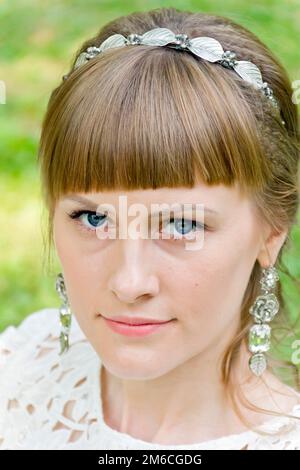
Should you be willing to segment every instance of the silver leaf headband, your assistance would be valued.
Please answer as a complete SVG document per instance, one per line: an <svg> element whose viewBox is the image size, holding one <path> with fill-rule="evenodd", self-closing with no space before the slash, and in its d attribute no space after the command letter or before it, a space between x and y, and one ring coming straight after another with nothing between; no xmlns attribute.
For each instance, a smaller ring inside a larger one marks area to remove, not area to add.
<svg viewBox="0 0 300 470"><path fill-rule="evenodd" d="M236 54L231 51L224 51L222 46L216 39L208 37L200 37L189 39L186 34L175 34L170 30L166 28L155 28L141 35L133 33L126 37L121 34L115 34L110 36L102 42L99 47L93 46L88 47L86 51L81 53L78 57L74 65L74 70L107 49L129 45L167 46L173 48L181 50L188 50L197 56L210 62L216 62L227 68L231 68L244 80L263 92L279 113L280 108L278 103L273 95L273 91L267 83L263 81L261 73L258 67L253 63L249 61L240 61L236 60ZM68 74L63 76L64 80L68 78ZM281 120L282 124L286 122Z"/></svg>

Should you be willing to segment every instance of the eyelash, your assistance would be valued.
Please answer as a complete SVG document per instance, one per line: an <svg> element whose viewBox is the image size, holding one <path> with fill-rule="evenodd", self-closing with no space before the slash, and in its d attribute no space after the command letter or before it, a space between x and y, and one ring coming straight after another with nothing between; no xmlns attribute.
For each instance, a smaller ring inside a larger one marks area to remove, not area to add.
<svg viewBox="0 0 300 470"><path fill-rule="evenodd" d="M105 216L106 218L106 214L100 213L94 212L96 211L84 210L76 210L68 214L69 217L77 223L79 224L80 228L86 232L90 233L94 233L97 227L93 228L89 228L85 226L83 222L79 220L80 216L86 214L95 214L99 216ZM183 220L186 222L192 222L193 227L193 229L195 225L199 227L201 228L199 229L206 231L208 228L206 224L202 224L199 222L193 219L187 219L177 218L171 217L168 222L168 223L172 223L177 220ZM192 232L188 232L188 234L179 234L183 237L191 233Z"/></svg>

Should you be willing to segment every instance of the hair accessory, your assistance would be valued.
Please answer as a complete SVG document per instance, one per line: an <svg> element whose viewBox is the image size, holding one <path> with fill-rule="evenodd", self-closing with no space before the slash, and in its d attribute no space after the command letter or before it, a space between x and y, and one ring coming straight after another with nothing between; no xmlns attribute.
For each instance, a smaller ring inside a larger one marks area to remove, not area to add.
<svg viewBox="0 0 300 470"><path fill-rule="evenodd" d="M222 46L216 39L209 37L198 37L189 39L186 34L176 34L166 28L154 28L141 35L132 33L126 37L121 34L113 34L103 41L99 47L95 46L88 47L86 51L80 53L74 65L74 70L107 49L129 45L167 46L173 48L181 50L186 50L201 58L210 62L220 63L224 67L232 69L244 80L252 85L257 89L260 89L264 95L268 98L280 114L280 108L278 102L274 96L273 91L266 81L264 82L259 68L253 63L249 61L241 61L237 60L236 55L233 51L224 51ZM68 78L68 74L63 76L64 80ZM281 120L283 125L286 121Z"/></svg>

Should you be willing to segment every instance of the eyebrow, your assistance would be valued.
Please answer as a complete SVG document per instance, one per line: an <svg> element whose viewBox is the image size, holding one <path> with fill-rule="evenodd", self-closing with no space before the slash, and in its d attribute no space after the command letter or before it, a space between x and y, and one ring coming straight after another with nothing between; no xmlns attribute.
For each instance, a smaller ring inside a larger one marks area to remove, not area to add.
<svg viewBox="0 0 300 470"><path fill-rule="evenodd" d="M96 211L96 210L100 204L101 203L96 203L93 201L83 196L78 195L74 194L71 194L71 195L64 198L63 197L63 201L69 200L72 201L79 203L82 205L86 206L88 205L91 210ZM163 214L168 214L174 212L171 208L171 210L167 209L161 209L157 212L154 212L152 215L160 214L165 215ZM212 209L204 207L204 211L210 213L218 215L218 212ZM178 205L178 210L180 210L180 208ZM189 203L187 204L192 204L193 206L193 203ZM184 205L179 203L179 205ZM176 208L175 213L177 210Z"/></svg>

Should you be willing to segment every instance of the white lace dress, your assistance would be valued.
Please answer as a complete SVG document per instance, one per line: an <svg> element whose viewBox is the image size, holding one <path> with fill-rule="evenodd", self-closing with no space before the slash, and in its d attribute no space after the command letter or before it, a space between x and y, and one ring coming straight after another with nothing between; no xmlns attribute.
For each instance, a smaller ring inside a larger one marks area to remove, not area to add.
<svg viewBox="0 0 300 470"><path fill-rule="evenodd" d="M265 437L253 431L249 431L195 444L175 445L154 444L115 430L107 425L103 418L100 383L101 360L85 337L73 315L70 339L71 346L66 355L59 356L59 333L58 308L49 308L32 313L17 327L10 326L0 334L0 449L87 449L106 450L141 449L145 450L164 449L180 450L205 449L300 449L300 419L282 417L269 419L267 423L257 428L273 434ZM300 399L299 404L291 410L294 416L300 417ZM67 414L68 418L64 416L67 403L72 412Z"/></svg>

